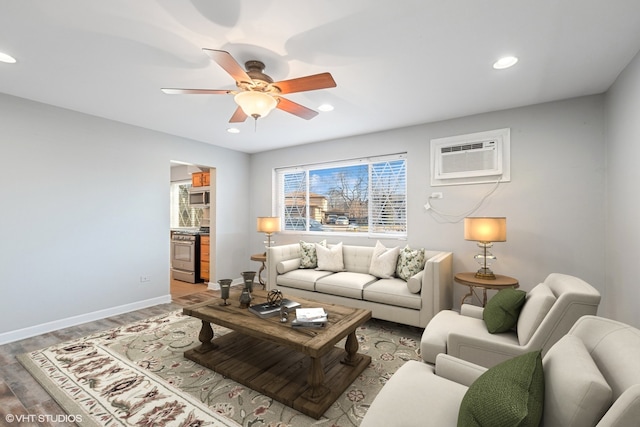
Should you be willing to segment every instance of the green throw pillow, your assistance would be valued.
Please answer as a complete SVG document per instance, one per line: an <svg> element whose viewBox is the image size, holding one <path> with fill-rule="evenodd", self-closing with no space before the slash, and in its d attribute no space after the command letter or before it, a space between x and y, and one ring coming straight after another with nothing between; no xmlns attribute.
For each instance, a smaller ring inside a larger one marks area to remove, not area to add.
<svg viewBox="0 0 640 427"><path fill-rule="evenodd" d="M489 333L500 333L505 332L513 328L517 323L519 315L526 298L526 292L519 290L510 288L500 290L497 294L488 301L483 311L483 317Z"/></svg>
<svg viewBox="0 0 640 427"><path fill-rule="evenodd" d="M533 426L538 427L542 418L544 399L544 376L540 351L535 351L510 359L491 368L481 375L469 388L462 400L458 416L458 427L526 427Z"/></svg>

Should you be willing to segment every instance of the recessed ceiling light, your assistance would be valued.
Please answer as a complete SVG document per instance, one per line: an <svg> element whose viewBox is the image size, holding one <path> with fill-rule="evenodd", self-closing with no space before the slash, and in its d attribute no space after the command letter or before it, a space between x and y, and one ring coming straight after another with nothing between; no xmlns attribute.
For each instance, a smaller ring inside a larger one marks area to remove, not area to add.
<svg viewBox="0 0 640 427"><path fill-rule="evenodd" d="M227 132L230 133L235 134L240 133L240 130L237 128L231 127L233 128L227 128Z"/></svg>
<svg viewBox="0 0 640 427"><path fill-rule="evenodd" d="M514 56L507 56L497 60L493 65L494 70L495 69L505 69L511 67L517 63L518 62L518 58Z"/></svg>
<svg viewBox="0 0 640 427"><path fill-rule="evenodd" d="M318 107L318 108L320 111L325 112L333 111L334 110L334 106L329 104L323 104Z"/></svg>
<svg viewBox="0 0 640 427"><path fill-rule="evenodd" d="M0 62L11 63L16 63L16 59L6 53L0 52Z"/></svg>

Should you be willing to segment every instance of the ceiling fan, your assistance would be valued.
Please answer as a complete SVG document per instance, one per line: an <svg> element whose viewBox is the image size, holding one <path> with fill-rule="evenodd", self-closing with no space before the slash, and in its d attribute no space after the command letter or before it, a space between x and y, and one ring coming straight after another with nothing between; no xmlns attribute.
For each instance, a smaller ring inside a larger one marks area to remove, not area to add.
<svg viewBox="0 0 640 427"><path fill-rule="evenodd" d="M307 120L311 119L319 113L280 96L284 94L336 87L336 83L330 73L322 73L293 79L274 82L272 78L264 73L265 64L257 60L250 60L245 63L246 71L240 65L228 52L224 51L204 48L204 52L233 77L239 90L191 89L163 88L163 92L169 94L232 94L238 106L236 110L229 120L230 123L244 122L249 115L255 119L264 117L275 108L282 110Z"/></svg>

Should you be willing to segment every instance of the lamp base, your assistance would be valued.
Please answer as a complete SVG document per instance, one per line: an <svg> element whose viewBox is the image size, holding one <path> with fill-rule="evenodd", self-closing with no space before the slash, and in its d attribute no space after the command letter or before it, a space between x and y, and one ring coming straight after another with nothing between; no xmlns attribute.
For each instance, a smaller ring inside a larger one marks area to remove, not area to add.
<svg viewBox="0 0 640 427"><path fill-rule="evenodd" d="M488 268L481 268L475 273L475 277L480 279L491 280L495 280L496 278L495 274Z"/></svg>

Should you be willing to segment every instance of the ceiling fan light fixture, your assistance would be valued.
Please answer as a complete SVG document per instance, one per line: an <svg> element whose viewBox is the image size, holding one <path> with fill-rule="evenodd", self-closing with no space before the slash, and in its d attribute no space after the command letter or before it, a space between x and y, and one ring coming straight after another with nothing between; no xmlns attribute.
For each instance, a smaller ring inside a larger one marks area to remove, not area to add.
<svg viewBox="0 0 640 427"><path fill-rule="evenodd" d="M277 105L277 100L270 95L263 92L253 91L244 91L234 95L234 100L247 116L250 116L255 118L266 117Z"/></svg>

